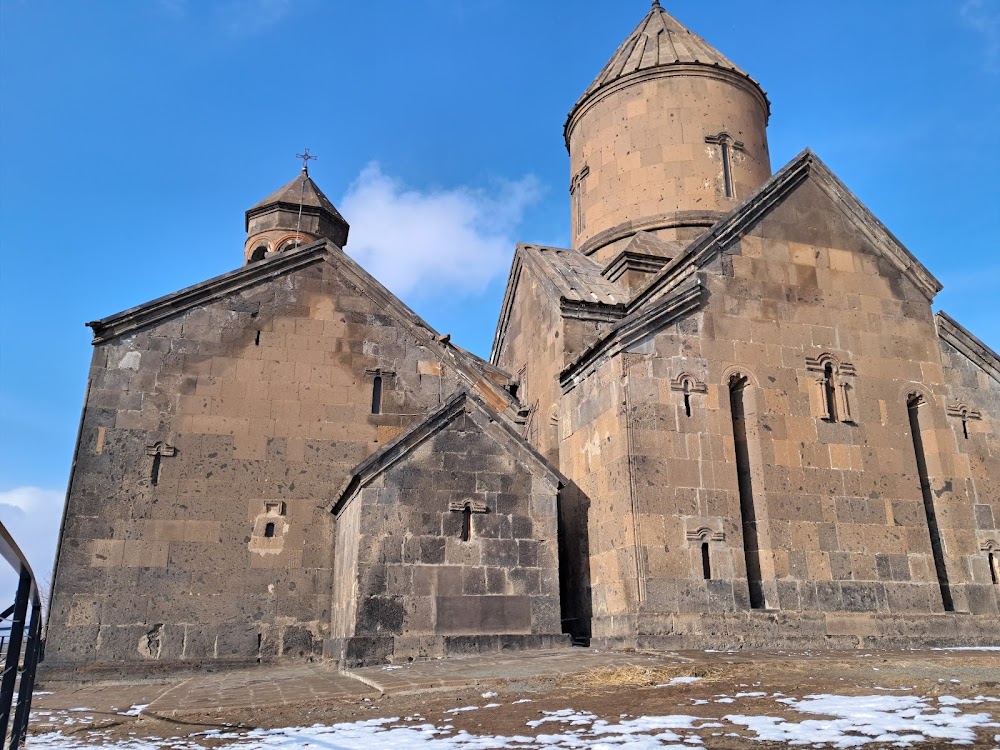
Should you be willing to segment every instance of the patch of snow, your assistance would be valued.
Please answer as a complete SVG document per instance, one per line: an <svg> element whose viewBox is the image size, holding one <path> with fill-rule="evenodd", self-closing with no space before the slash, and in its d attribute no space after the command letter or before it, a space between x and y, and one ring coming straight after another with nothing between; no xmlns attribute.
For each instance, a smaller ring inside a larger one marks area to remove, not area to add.
<svg viewBox="0 0 1000 750"><path fill-rule="evenodd" d="M961 714L958 709L946 708L935 712L926 699L912 696L874 695L868 696L808 695L803 699L788 699L780 701L796 712L836 718L796 722L770 716L727 715L724 719L753 731L759 740L788 744L828 744L836 748L856 747L869 743L891 743L902 746L929 740L950 740L956 743L974 743L976 727L1000 726L992 722L989 714Z"/></svg>
<svg viewBox="0 0 1000 750"><path fill-rule="evenodd" d="M529 703L533 702L533 700L524 698L525 699L520 699L513 702L511 705L515 705L520 704Z"/></svg>
<svg viewBox="0 0 1000 750"><path fill-rule="evenodd" d="M446 713L453 714L472 711L479 710L479 706L466 706L447 710Z"/></svg>
<svg viewBox="0 0 1000 750"><path fill-rule="evenodd" d="M149 704L133 704L128 711L119 713L119 715L126 716L139 716L147 707L148 709Z"/></svg>
<svg viewBox="0 0 1000 750"><path fill-rule="evenodd" d="M485 699L495 698L499 695L497 692L491 691L490 692L486 692L481 694L481 697Z"/></svg>

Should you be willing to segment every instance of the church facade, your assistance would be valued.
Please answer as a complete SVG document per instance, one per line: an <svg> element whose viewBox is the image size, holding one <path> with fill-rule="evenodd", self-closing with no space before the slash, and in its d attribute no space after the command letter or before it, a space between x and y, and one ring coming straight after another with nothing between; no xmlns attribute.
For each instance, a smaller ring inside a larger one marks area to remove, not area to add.
<svg viewBox="0 0 1000 750"><path fill-rule="evenodd" d="M843 646L1000 643L1000 358L931 303L942 286L808 149L772 175L766 132L771 104L756 81L655 3L573 108L564 129L571 167L572 248L517 246L489 362L439 335L346 254L349 225L304 170L296 179L249 210L242 268L91 324L94 354L62 528L47 631L46 664L50 670L261 662L281 658L326 657L346 665L568 645L572 641L636 647Z"/></svg>

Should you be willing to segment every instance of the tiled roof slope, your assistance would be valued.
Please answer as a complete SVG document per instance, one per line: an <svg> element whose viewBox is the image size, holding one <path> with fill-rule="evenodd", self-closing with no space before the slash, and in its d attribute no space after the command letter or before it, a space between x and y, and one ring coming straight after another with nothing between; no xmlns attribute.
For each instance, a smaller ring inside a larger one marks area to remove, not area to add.
<svg viewBox="0 0 1000 750"><path fill-rule="evenodd" d="M580 98L580 103L598 89L630 74L658 67L679 64L700 64L724 68L752 80L750 76L703 39L689 30L662 8L657 0L646 17L618 49L601 72Z"/></svg>
<svg viewBox="0 0 1000 750"><path fill-rule="evenodd" d="M627 303L628 295L618 285L601 276L602 267L589 258L573 250L533 245L521 245L520 249L539 261L538 267L557 288L562 299L575 302L583 302L607 305L621 305Z"/></svg>

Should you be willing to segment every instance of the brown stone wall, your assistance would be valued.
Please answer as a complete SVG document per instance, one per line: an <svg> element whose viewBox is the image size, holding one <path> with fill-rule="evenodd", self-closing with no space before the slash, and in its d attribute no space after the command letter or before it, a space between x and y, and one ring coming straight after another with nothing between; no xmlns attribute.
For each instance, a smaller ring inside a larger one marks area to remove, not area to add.
<svg viewBox="0 0 1000 750"><path fill-rule="evenodd" d="M589 497L594 634L656 636L740 640L740 627L773 644L780 634L807 639L866 637L982 637L984 623L996 621L998 587L991 587L981 544L990 523L996 523L995 386L947 353L943 363L929 301L821 189L808 180L701 274L707 297L701 311L659 332L611 360L566 393L573 424L563 434L562 469ZM766 609L802 617L752 624L748 592L729 385L732 376L747 376L746 419ZM917 617L944 612L906 405L911 394L922 394L921 429L954 610L986 619L917 622ZM975 399L984 417L967 440L956 436L956 422L945 414L947 401ZM817 360L837 363L837 420L827 419ZM630 510L622 489L628 475L617 470L630 452L638 555L625 524ZM638 568L640 603L612 601L598 590L630 592ZM624 424L596 427L619 403L625 407ZM693 384L690 417L678 382L686 377ZM701 546L707 542L711 574L706 581ZM618 615L624 611L642 613L637 626ZM617 539L601 533L617 522Z"/></svg>
<svg viewBox="0 0 1000 750"><path fill-rule="evenodd" d="M526 647L549 647L561 642L557 532L558 479L533 471L490 433L490 418L482 411L470 409L355 494L338 513L337 585L343 592L335 633L337 655L347 664L395 661L454 653L480 653ZM449 506L470 503L468 538L463 539L465 514Z"/></svg>
<svg viewBox="0 0 1000 750"><path fill-rule="evenodd" d="M530 409L524 431L526 439L555 466L559 465L558 452L558 403L559 397L558 374L564 362L563 348L565 337L558 301L529 268L522 268L514 295L515 303L511 311L504 340L495 364L510 374L518 384L517 398Z"/></svg>
<svg viewBox="0 0 1000 750"><path fill-rule="evenodd" d="M589 172L581 182L582 227L574 209L574 248L589 253L599 250L593 258L603 265L614 255L606 244L641 229L655 231L666 239L693 239L772 176L766 136L767 106L757 88L731 73L693 66L609 88L575 113L568 129L571 173L575 177L588 167ZM720 146L707 144L704 139L724 131L745 146L732 152L733 198L725 197Z"/></svg>
<svg viewBox="0 0 1000 750"><path fill-rule="evenodd" d="M319 653L331 620L334 525L326 505L351 468L460 387L454 372L368 296L342 278L332 264L320 262L96 346L66 512L53 593L46 662L49 666L213 659L243 661ZM371 414L373 370L383 370L383 414ZM161 451L157 483L151 481L157 443Z"/></svg>
<svg viewBox="0 0 1000 750"><path fill-rule="evenodd" d="M631 628L628 616L636 612L638 597L637 565L633 514L634 490L630 481L629 447L624 426L625 406L620 362L614 361L576 387L564 398L560 423L560 469L572 483L571 491L563 493L561 513L566 547L564 573L574 590L567 592L567 620L592 618L591 634L598 638Z"/></svg>
<svg viewBox="0 0 1000 750"><path fill-rule="evenodd" d="M945 421L960 454L968 458L968 474L961 488L972 503L970 519L967 509L962 515L960 523L971 524L975 531L974 544L965 547L965 564L968 568L969 596L977 601L1000 596L1000 429L1000 382L978 365L945 341L939 341L945 381L948 386L946 394L936 402L944 409ZM961 411L966 407L975 415L966 418L964 429ZM988 604L972 603L972 607L988 610ZM989 557L991 553L994 559L992 572ZM948 442L948 431L941 438Z"/></svg>

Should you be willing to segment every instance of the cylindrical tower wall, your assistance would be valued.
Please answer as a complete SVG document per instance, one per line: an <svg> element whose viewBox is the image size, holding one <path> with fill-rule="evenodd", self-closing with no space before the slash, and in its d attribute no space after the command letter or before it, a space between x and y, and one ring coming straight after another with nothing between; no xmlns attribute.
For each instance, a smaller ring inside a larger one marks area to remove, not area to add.
<svg viewBox="0 0 1000 750"><path fill-rule="evenodd" d="M643 71L595 91L576 106L567 123L566 133L571 162L573 223L573 247L600 262L607 262L620 242L641 230L653 232L667 240L691 240L736 206L771 176L766 130L770 107L761 89L750 79L725 69L694 64L683 64Z"/></svg>

